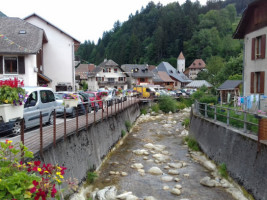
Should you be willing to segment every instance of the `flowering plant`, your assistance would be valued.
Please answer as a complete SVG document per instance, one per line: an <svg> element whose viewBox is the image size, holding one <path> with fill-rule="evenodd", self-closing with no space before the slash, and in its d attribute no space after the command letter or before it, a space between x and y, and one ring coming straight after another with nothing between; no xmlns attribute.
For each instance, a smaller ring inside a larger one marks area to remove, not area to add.
<svg viewBox="0 0 267 200"><path fill-rule="evenodd" d="M70 94L64 94L63 99L73 99L78 100L78 95L69 93Z"/></svg>
<svg viewBox="0 0 267 200"><path fill-rule="evenodd" d="M121 95L123 91L122 88L118 88L117 92L116 90L116 95Z"/></svg>
<svg viewBox="0 0 267 200"><path fill-rule="evenodd" d="M104 91L100 93L101 98L102 97L104 97L108 96L108 92L104 92Z"/></svg>
<svg viewBox="0 0 267 200"><path fill-rule="evenodd" d="M0 81L0 104L5 104L22 105L25 101L25 90L22 88L24 85L23 81L21 81L16 78L13 79L15 80L10 79L8 80Z"/></svg>
<svg viewBox="0 0 267 200"><path fill-rule="evenodd" d="M41 199L44 200L48 199L55 198L59 199L62 192L57 190L55 185L60 185L64 180L64 176L66 168L57 165L45 164L41 165L40 161L29 162L25 163L18 160L19 155L23 155L22 158L33 158L33 153L29 151L22 143L12 144L12 141L6 139L6 142L0 142L0 199L8 199L17 200L24 199L37 200ZM65 181L73 190L77 189L77 181L75 180L73 181L69 180ZM16 147L20 147L17 150Z"/></svg>

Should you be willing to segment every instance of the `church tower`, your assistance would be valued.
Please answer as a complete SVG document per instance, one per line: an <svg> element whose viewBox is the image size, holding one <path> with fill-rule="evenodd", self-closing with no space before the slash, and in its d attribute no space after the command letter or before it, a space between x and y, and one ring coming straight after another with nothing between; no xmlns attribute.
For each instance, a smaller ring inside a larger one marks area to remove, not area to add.
<svg viewBox="0 0 267 200"><path fill-rule="evenodd" d="M181 52L179 56L178 55L177 64L177 70L180 72L184 72L185 70L185 58L182 52Z"/></svg>

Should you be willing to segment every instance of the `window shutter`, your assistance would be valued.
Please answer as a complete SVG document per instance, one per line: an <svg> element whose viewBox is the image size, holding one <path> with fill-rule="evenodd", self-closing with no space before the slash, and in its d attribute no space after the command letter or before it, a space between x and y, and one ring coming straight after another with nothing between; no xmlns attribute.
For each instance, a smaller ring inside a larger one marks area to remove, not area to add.
<svg viewBox="0 0 267 200"><path fill-rule="evenodd" d="M4 57L0 56L0 74L3 74L3 58Z"/></svg>
<svg viewBox="0 0 267 200"><path fill-rule="evenodd" d="M253 38L252 41L252 46L251 59L254 60L255 60L255 44L256 38Z"/></svg>
<svg viewBox="0 0 267 200"><path fill-rule="evenodd" d="M250 92L251 94L254 93L254 72L251 72L251 79L250 88Z"/></svg>
<svg viewBox="0 0 267 200"><path fill-rule="evenodd" d="M266 46L266 35L262 35L261 44L261 58L264 59L265 58Z"/></svg>
<svg viewBox="0 0 267 200"><path fill-rule="evenodd" d="M23 56L19 56L18 59L18 73L21 74L25 74L25 66L24 57Z"/></svg>
<svg viewBox="0 0 267 200"><path fill-rule="evenodd" d="M260 73L260 93L263 94L264 94L264 90L265 80L265 72L263 71L261 72Z"/></svg>
<svg viewBox="0 0 267 200"><path fill-rule="evenodd" d="M102 77L102 82L104 82L104 77Z"/></svg>

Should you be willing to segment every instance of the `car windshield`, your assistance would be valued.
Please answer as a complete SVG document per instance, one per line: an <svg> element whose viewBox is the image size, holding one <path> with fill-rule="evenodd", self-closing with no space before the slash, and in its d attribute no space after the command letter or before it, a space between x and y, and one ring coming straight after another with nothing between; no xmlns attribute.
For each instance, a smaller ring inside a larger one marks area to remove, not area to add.
<svg viewBox="0 0 267 200"><path fill-rule="evenodd" d="M91 97L95 97L95 94L91 93L88 93L88 96Z"/></svg>

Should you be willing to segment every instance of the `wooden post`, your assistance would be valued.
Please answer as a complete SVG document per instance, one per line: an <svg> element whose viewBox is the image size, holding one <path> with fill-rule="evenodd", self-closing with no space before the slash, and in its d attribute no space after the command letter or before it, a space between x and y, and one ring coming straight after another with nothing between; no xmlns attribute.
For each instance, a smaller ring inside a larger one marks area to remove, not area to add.
<svg viewBox="0 0 267 200"><path fill-rule="evenodd" d="M76 134L78 134L78 107L73 107L73 109L76 109Z"/></svg>
<svg viewBox="0 0 267 200"><path fill-rule="evenodd" d="M21 142L24 146L24 119L23 117L20 123L21 127L21 132L20 130L21 134ZM21 151L21 161L24 162L24 149L22 146Z"/></svg>
<svg viewBox="0 0 267 200"><path fill-rule="evenodd" d="M247 131L247 113L248 112L244 111L244 133L248 132Z"/></svg>
<svg viewBox="0 0 267 200"><path fill-rule="evenodd" d="M222 91L222 90L220 92L220 96L221 102L220 103L222 107L223 98Z"/></svg>
<svg viewBox="0 0 267 200"><path fill-rule="evenodd" d="M66 109L64 106L64 140L66 140Z"/></svg>
<svg viewBox="0 0 267 200"><path fill-rule="evenodd" d="M106 102L107 101L103 101L102 104L102 120L100 121L103 121L103 117L104 109L104 105ZM106 108L107 108L107 107L106 106Z"/></svg>
<svg viewBox="0 0 267 200"><path fill-rule="evenodd" d="M86 130L88 130L88 114L89 104L87 103L85 107L86 112L85 110L86 114Z"/></svg>
<svg viewBox="0 0 267 200"><path fill-rule="evenodd" d="M107 107L107 119L108 117L108 105ZM112 104L112 100L108 101L111 103L109 104Z"/></svg>
<svg viewBox="0 0 267 200"><path fill-rule="evenodd" d="M214 106L214 121L218 120L217 119L217 108L215 104Z"/></svg>
<svg viewBox="0 0 267 200"><path fill-rule="evenodd" d="M111 104L111 116L112 114L112 110L113 104Z"/></svg>
<svg viewBox="0 0 267 200"><path fill-rule="evenodd" d="M207 118L208 117L207 112L207 104L205 104L205 118Z"/></svg>
<svg viewBox="0 0 267 200"><path fill-rule="evenodd" d="M95 103L94 106L95 104L94 113L94 124L96 121L96 101Z"/></svg>
<svg viewBox="0 0 267 200"><path fill-rule="evenodd" d="M56 146L56 111L54 108L53 119L54 117L53 126L53 142L55 148Z"/></svg>
<svg viewBox="0 0 267 200"><path fill-rule="evenodd" d="M40 155L43 156L43 134L42 121L43 121L42 118L42 111L40 111Z"/></svg>
<svg viewBox="0 0 267 200"><path fill-rule="evenodd" d="M227 112L227 126L229 126L230 122L229 124L230 118L230 112L228 107Z"/></svg>

